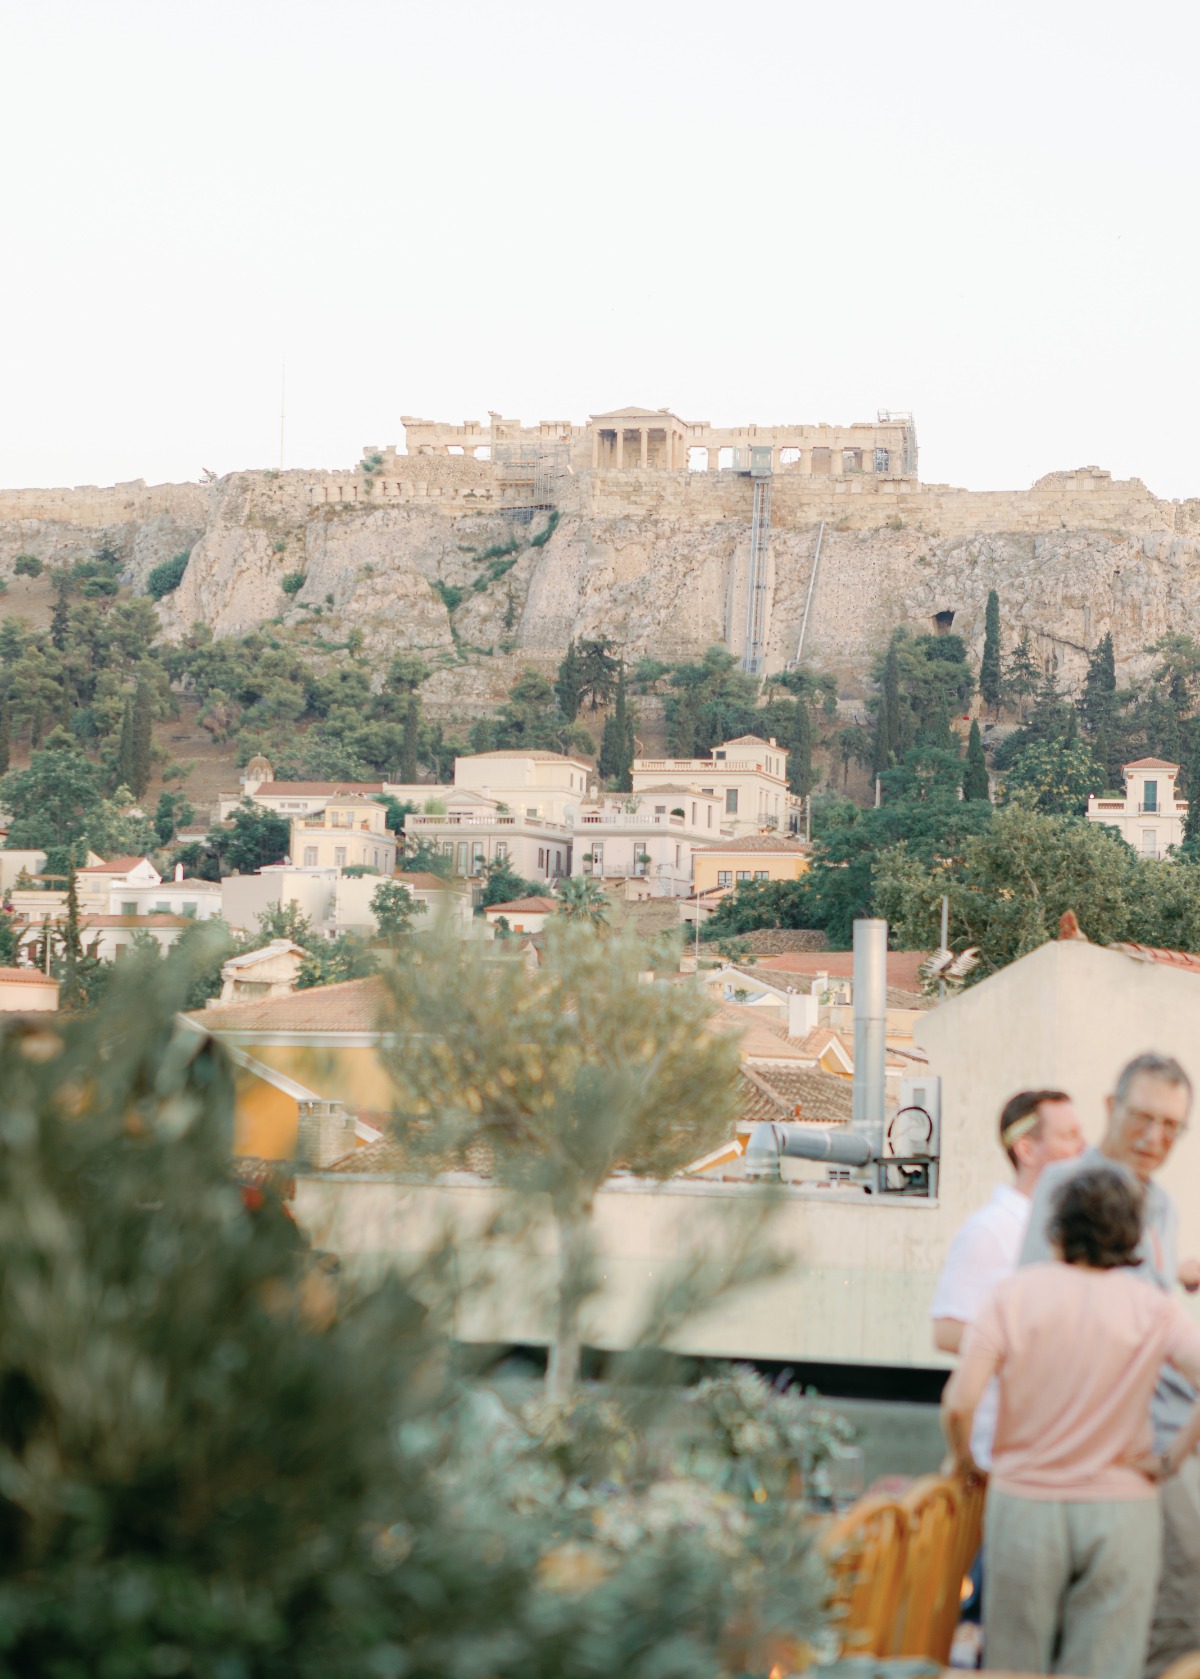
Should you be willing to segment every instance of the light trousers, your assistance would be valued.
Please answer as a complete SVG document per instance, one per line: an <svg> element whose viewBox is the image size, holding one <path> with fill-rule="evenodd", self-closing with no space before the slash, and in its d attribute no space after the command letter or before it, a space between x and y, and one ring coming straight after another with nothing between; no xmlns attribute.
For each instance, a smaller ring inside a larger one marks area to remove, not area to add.
<svg viewBox="0 0 1200 1679"><path fill-rule="evenodd" d="M1018 1497L992 1489L986 1502L984 1547L985 1667L1010 1673L1082 1675L1092 1679L1142 1679L1160 1570L1162 1523L1158 1495L1130 1500L1061 1502Z"/></svg>
<svg viewBox="0 0 1200 1679"><path fill-rule="evenodd" d="M1177 1659L1200 1648L1200 1457L1193 1454L1179 1472L1162 1486L1161 1501L1163 1540L1161 1570L1157 1598L1154 1608L1145 1672L1147 1679L1155 1679Z"/></svg>

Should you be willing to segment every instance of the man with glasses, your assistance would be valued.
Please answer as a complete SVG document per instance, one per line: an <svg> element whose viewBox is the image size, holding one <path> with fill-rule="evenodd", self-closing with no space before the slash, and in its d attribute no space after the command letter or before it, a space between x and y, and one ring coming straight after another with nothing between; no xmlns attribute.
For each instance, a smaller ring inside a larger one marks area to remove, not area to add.
<svg viewBox="0 0 1200 1679"><path fill-rule="evenodd" d="M1047 1166L1037 1185L1020 1263L1026 1265L1054 1259L1048 1234L1057 1189L1078 1171L1105 1165L1133 1176L1143 1191L1143 1230L1136 1276L1169 1293L1179 1279L1177 1247L1178 1217L1173 1199L1154 1179L1187 1126L1192 1094L1191 1082L1179 1063L1171 1057L1149 1053L1138 1056L1123 1069L1107 1102L1107 1127L1099 1148L1089 1148L1076 1159ZM1162 1567L1145 1671L1146 1679L1154 1679L1178 1658L1200 1647L1200 1459L1193 1453L1170 1479L1164 1474L1161 1501L1163 1528ZM1163 1454L1184 1423L1197 1395L1175 1370L1163 1366L1151 1405L1155 1452ZM1196 1286L1188 1267L1188 1286Z"/></svg>

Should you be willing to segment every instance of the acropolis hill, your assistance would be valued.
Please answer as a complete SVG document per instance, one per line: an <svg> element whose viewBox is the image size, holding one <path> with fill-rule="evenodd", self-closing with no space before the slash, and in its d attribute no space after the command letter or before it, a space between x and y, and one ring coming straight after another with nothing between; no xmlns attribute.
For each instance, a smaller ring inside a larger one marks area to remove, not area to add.
<svg viewBox="0 0 1200 1679"><path fill-rule="evenodd" d="M192 549L183 584L160 604L166 634L177 637L199 619L222 637L278 619L300 623L321 608L322 634L333 639L358 626L369 650L417 649L435 668L430 700L475 703L502 693L516 665L556 660L570 637L609 636L630 656L689 657L717 641L748 657L747 635L757 637L756 669L777 672L796 658L803 624L803 660L836 673L846 695L858 694L871 658L894 626L950 626L979 651L987 591L1000 590L1006 644L1026 630L1041 658L1055 658L1068 685L1080 675L1084 653L1110 628L1126 676L1158 636L1200 624L1200 500L1162 502L1139 480L1115 481L1097 466L1047 474L1026 491L976 492L921 482L912 418L886 413L867 423L719 427L636 406L590 417L584 426L555 420L528 427L496 415L455 427L405 416L406 451L371 445L353 470L240 471L206 484L0 491L0 576L11 577L16 554L30 551L49 563L81 557L106 543L124 557L135 587L161 559ZM765 521L752 533L756 489L767 506ZM303 573L298 594L282 592L283 577Z"/></svg>

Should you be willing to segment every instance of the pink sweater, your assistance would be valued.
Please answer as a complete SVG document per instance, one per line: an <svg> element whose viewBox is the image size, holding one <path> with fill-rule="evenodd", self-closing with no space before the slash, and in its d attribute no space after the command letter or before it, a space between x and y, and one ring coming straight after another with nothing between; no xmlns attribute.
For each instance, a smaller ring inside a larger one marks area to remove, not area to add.
<svg viewBox="0 0 1200 1679"><path fill-rule="evenodd" d="M1022 1497L1071 1501L1153 1497L1156 1488L1127 1462L1151 1448L1149 1407L1161 1364L1170 1363L1194 1383L1200 1382L1200 1333L1177 1300L1123 1270L1095 1271L1059 1263L1030 1265L999 1285L968 1331L954 1389L957 1403L975 1404L993 1373L999 1378L1000 1401L993 1453L992 1484L1000 1490Z"/></svg>

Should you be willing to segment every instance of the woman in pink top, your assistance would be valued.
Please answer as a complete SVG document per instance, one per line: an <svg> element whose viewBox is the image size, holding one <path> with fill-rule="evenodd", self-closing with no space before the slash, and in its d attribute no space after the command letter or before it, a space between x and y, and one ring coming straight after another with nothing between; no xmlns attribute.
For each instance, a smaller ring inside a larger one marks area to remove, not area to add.
<svg viewBox="0 0 1200 1679"><path fill-rule="evenodd" d="M1162 1363L1170 1363L1194 1384L1200 1384L1200 1334L1179 1303L1122 1269L1136 1263L1142 1225L1140 1191L1119 1167L1100 1167L1081 1172L1062 1185L1050 1231L1061 1262L1028 1266L1001 1284L968 1331L960 1365L944 1391L943 1421L958 1472L978 1475L969 1447L973 1412L991 1377L998 1377L1000 1396L985 1524L985 1651L988 1668L1013 1672L1069 1674L1097 1679L1140 1679L1158 1578L1161 1535L1156 1484L1173 1473L1200 1441L1200 1403L1165 1454L1152 1455L1149 1403Z"/></svg>

